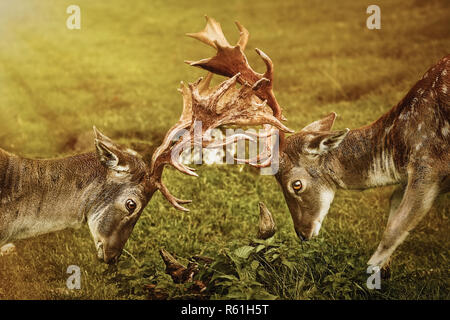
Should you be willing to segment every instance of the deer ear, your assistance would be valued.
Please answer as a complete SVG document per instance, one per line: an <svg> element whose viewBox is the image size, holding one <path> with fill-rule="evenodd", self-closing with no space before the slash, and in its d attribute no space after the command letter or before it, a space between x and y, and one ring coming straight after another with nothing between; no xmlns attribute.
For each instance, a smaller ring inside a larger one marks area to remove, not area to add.
<svg viewBox="0 0 450 320"><path fill-rule="evenodd" d="M333 125L337 115L334 111L332 113L328 115L322 119L314 122L308 125L301 130L302 131L330 131Z"/></svg>
<svg viewBox="0 0 450 320"><path fill-rule="evenodd" d="M308 144L306 148L307 153L316 155L320 155L325 153L338 147L348 134L349 130L348 128L343 130L326 133L321 134L313 138Z"/></svg>
<svg viewBox="0 0 450 320"><path fill-rule="evenodd" d="M94 132L96 137L95 140L95 144L98 157L101 163L106 167L117 172L129 172L129 165L122 165L120 159L121 159L122 151L112 142L113 141L101 133L94 127Z"/></svg>
<svg viewBox="0 0 450 320"><path fill-rule="evenodd" d="M96 127L97 126L93 126L93 128L95 139L99 139L98 140L107 142L113 144L113 141L108 137L99 131Z"/></svg>
<svg viewBox="0 0 450 320"><path fill-rule="evenodd" d="M95 144L97 152L97 154L101 163L107 167L113 169L118 166L119 160L119 158L117 154L112 150L111 146L97 139L95 139Z"/></svg>

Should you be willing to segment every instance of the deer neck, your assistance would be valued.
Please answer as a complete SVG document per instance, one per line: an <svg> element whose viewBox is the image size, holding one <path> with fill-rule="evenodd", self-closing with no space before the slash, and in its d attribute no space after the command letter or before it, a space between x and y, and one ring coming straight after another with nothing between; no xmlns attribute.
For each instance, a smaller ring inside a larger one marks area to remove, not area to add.
<svg viewBox="0 0 450 320"><path fill-rule="evenodd" d="M3 152L0 157L0 242L8 240L22 239L71 227L75 228L81 226L85 219L86 212L101 191L102 182L105 178L105 170L98 161L94 153L80 155L68 158L56 160L31 160L9 155Z"/></svg>
<svg viewBox="0 0 450 320"><path fill-rule="evenodd" d="M330 152L325 161L328 173L334 181L338 187L346 189L364 189L399 183L403 177L402 162L404 161L399 157L398 146L396 146L392 139L394 118L391 110L391 113L386 114L370 125L366 126L350 131L342 143L335 149Z"/></svg>

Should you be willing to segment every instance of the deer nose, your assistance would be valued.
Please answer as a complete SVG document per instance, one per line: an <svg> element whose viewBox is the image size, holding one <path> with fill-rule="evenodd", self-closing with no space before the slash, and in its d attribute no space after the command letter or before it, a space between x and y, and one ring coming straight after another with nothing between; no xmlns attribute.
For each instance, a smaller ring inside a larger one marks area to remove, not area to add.
<svg viewBox="0 0 450 320"><path fill-rule="evenodd" d="M116 264L118 260L119 255L118 257L118 255L113 257L106 259L108 260L105 260L106 263L112 265L112 264Z"/></svg>
<svg viewBox="0 0 450 320"><path fill-rule="evenodd" d="M308 241L308 240L301 232L296 230L296 233L299 239L303 241Z"/></svg>
<svg viewBox="0 0 450 320"><path fill-rule="evenodd" d="M104 262L111 265L112 264L116 264L118 261L121 255L121 251L120 253L110 256L104 258Z"/></svg>

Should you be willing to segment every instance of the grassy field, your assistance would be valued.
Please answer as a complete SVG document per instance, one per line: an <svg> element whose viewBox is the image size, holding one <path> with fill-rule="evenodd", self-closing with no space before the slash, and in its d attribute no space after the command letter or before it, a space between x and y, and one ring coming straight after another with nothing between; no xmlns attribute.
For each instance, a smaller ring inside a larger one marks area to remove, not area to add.
<svg viewBox="0 0 450 320"><path fill-rule="evenodd" d="M202 71L188 66L182 61L208 57L214 51L183 34L203 29L205 13L218 19L231 43L238 37L233 21L238 20L250 30L249 49L258 47L272 57L276 69L275 92L288 120L287 125L296 130L332 111L339 113L335 128L354 128L370 123L396 104L431 65L450 52L450 4L447 0L411 1L376 1L381 8L382 30L368 30L365 25L367 1L225 1L123 1L16 1L8 0L0 2L0 148L28 157L43 158L70 155L92 144L89 132L94 124L118 142L129 145L148 156L161 141L166 130L178 119L182 106L177 87L181 80L191 82L203 75ZM189 214L172 209L159 193L155 195L136 226L117 267L109 267L96 261L93 242L86 226L79 230L68 230L16 243L19 255L0 258L0 299L147 299L146 284L156 284L172 298L192 297L184 290L185 286L172 284L158 252L162 246L184 261L197 253L217 259L216 283L207 289L209 298L356 299L449 299L450 195L441 196L427 216L394 255L391 280L382 282L382 290L367 290L366 263L378 244L387 219L388 201L392 187L360 192L339 192L318 238L303 244L296 238L289 212L274 178L260 175L249 166L199 166L200 178L190 178L169 168L163 177L173 194L194 200ZM264 201L274 215L278 228L274 238L263 244L261 251L241 253L256 235L259 201ZM65 290L67 267L74 264L82 269L82 290ZM67 6L76 2L81 8L81 30L68 30L65 25ZM264 66L255 53L247 50L251 65L262 71Z"/></svg>

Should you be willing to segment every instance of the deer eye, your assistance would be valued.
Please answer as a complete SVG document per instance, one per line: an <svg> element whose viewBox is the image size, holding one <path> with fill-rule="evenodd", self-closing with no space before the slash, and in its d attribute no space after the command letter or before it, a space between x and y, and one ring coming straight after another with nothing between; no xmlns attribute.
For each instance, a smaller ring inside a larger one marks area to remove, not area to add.
<svg viewBox="0 0 450 320"><path fill-rule="evenodd" d="M297 180L292 183L292 187L295 193L298 193L302 188L302 182L299 180Z"/></svg>
<svg viewBox="0 0 450 320"><path fill-rule="evenodd" d="M135 202L136 201L134 201L130 199L127 200L125 205L127 210L128 210L130 214L134 212L137 206Z"/></svg>

